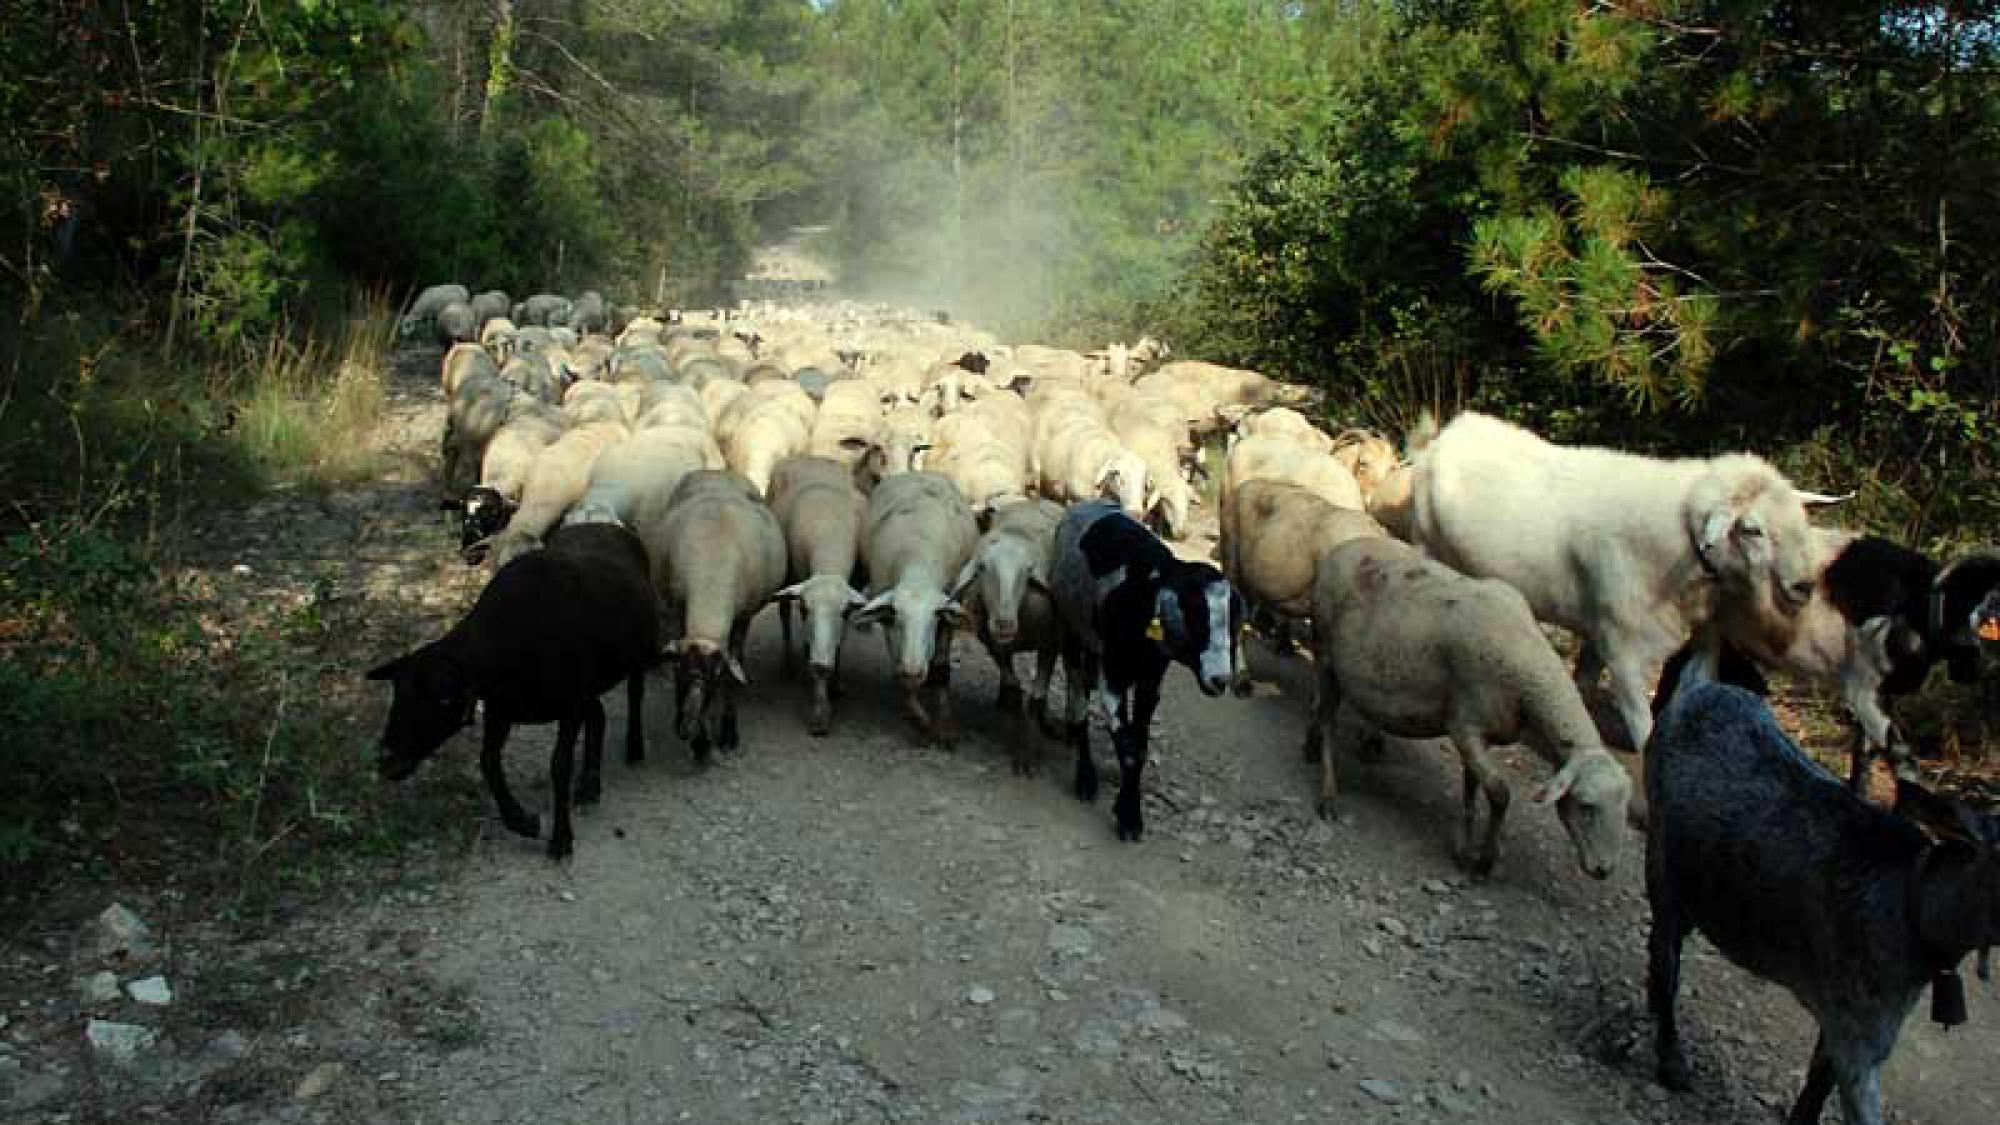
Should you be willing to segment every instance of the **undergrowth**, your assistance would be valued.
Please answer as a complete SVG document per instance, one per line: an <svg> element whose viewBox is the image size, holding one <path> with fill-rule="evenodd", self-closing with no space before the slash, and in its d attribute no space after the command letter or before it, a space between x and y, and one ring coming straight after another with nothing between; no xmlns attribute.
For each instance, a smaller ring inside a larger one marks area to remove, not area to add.
<svg viewBox="0 0 2000 1125"><path fill-rule="evenodd" d="M381 414L393 319L383 299L357 301L344 323L269 340L252 350L177 366L113 321L91 332L59 322L16 355L38 366L0 402L0 470L13 485L0 521L0 770L0 898L24 898L76 879L175 886L204 893L226 909L253 911L328 879L336 858L391 853L463 821L447 781L388 788L377 783L351 717L359 705L348 639L362 632L354 610L332 597L331 573L309 598L222 610L197 575L173 564L208 509L246 501L267 487L331 487L371 470L370 436Z"/></svg>

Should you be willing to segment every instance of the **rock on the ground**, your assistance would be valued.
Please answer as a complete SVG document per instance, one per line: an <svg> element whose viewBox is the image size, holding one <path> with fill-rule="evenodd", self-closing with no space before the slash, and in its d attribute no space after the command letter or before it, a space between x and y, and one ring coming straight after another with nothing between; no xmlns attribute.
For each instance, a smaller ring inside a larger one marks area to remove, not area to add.
<svg viewBox="0 0 2000 1125"><path fill-rule="evenodd" d="M79 978L77 982L78 1001L85 1007L96 1007L115 1002L119 996L119 983L116 975L108 971L98 971Z"/></svg>
<svg viewBox="0 0 2000 1125"><path fill-rule="evenodd" d="M1403 1100L1403 1096L1396 1082L1385 1079L1364 1079L1358 1083L1360 1089L1372 1098L1385 1104L1400 1104Z"/></svg>
<svg viewBox="0 0 2000 1125"><path fill-rule="evenodd" d="M128 983L125 990L136 1002L151 1006L165 1006L172 1003L173 997L171 988L163 976L156 975Z"/></svg>
<svg viewBox="0 0 2000 1125"><path fill-rule="evenodd" d="M336 1062L325 1062L316 1067L303 1078L294 1090L294 1097L299 1100L309 1100L320 1096L332 1088L344 1071L343 1064Z"/></svg>
<svg viewBox="0 0 2000 1125"><path fill-rule="evenodd" d="M136 1061L140 1053L152 1047L159 1035L157 1030L139 1025L91 1019L86 1026L86 1038L92 1048L99 1056L116 1065L126 1066Z"/></svg>
<svg viewBox="0 0 2000 1125"><path fill-rule="evenodd" d="M153 953L150 929L138 915L123 905L114 903L85 925L83 936L83 951L86 957L94 959L117 958L140 961Z"/></svg>

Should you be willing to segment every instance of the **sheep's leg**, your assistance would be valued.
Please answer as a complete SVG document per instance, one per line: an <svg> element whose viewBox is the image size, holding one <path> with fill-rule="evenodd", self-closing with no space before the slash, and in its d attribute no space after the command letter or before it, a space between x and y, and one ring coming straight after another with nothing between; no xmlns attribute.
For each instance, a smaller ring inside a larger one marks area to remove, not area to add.
<svg viewBox="0 0 2000 1125"><path fill-rule="evenodd" d="M1098 777L1089 746L1088 694L1096 679L1096 663L1079 642L1065 642L1063 657L1066 691L1066 736L1076 753L1076 767L1073 790L1078 800L1094 803L1098 790Z"/></svg>
<svg viewBox="0 0 2000 1125"><path fill-rule="evenodd" d="M1460 857L1475 878L1483 879L1489 876L1497 860L1497 843L1512 796L1504 780L1487 759L1485 741L1477 735L1462 733L1452 740L1459 750L1465 770L1466 792L1464 796L1466 809L1465 834ZM1475 849L1472 843L1471 831L1473 827L1472 802L1481 791L1486 798L1488 821L1484 835Z"/></svg>
<svg viewBox="0 0 2000 1125"><path fill-rule="evenodd" d="M808 718L808 732L815 737L823 737L829 732L831 715L830 681L835 674L830 670L823 673L815 667L810 673L812 698Z"/></svg>
<svg viewBox="0 0 2000 1125"><path fill-rule="evenodd" d="M629 766L643 762L645 757L643 720L646 674L643 669L633 673L627 680L628 711L626 737L626 760Z"/></svg>
<svg viewBox="0 0 2000 1125"><path fill-rule="evenodd" d="M1052 678L1059 654L1055 647L1045 646L1036 652L1036 680L1028 700L1029 710L1045 737L1052 738L1061 738L1061 732L1050 717L1048 702Z"/></svg>
<svg viewBox="0 0 2000 1125"><path fill-rule="evenodd" d="M1136 842L1142 838L1144 829L1142 779L1148 756L1148 738L1151 722L1159 701L1159 683L1157 678L1142 678L1134 687L1132 708L1128 720L1114 732L1113 740L1120 768L1120 788L1114 806L1119 838Z"/></svg>
<svg viewBox="0 0 2000 1125"><path fill-rule="evenodd" d="M1815 1125L1819 1122L1825 1102L1834 1089L1836 1078L1833 1062L1828 1052L1825 1035L1822 1031L1816 1040L1805 1082L1786 1119L1790 1125ZM1850 1117L1849 1120L1859 1122L1867 1119ZM1845 1102L1846 1092L1843 1088L1842 1095Z"/></svg>
<svg viewBox="0 0 2000 1125"><path fill-rule="evenodd" d="M955 726L951 706L950 692L951 670L950 656L953 632L950 627L940 623L924 685L933 691L932 732L939 748L948 751L952 749L955 741Z"/></svg>
<svg viewBox="0 0 2000 1125"><path fill-rule="evenodd" d="M1841 1101L1845 1121L1853 1125L1884 1125L1879 1077L1881 1060L1858 1060L1850 1058L1833 1058L1832 1067ZM1811 1120L1817 1121L1820 1107L1813 1106Z"/></svg>
<svg viewBox="0 0 2000 1125"><path fill-rule="evenodd" d="M996 707L1002 713L1011 716L1019 716L1023 706L1023 690L1015 668L1013 651L989 644L988 650L999 670L1000 678Z"/></svg>
<svg viewBox="0 0 2000 1125"><path fill-rule="evenodd" d="M787 676L795 672L797 660L797 651L794 647L793 622L793 604L790 598L779 599L779 618L781 629L782 667Z"/></svg>
<svg viewBox="0 0 2000 1125"><path fill-rule="evenodd" d="M1307 749L1317 757L1321 774L1320 792L1316 811L1322 820L1338 820L1338 794L1335 761L1337 723L1340 711L1341 692L1328 662L1316 670L1313 709L1308 728Z"/></svg>
<svg viewBox="0 0 2000 1125"><path fill-rule="evenodd" d="M550 771L554 824L547 848L549 858L561 860L573 853L573 831L571 823L571 784L575 755L575 744L580 724L577 716L573 714L561 718L556 742L551 756Z"/></svg>
<svg viewBox="0 0 2000 1125"><path fill-rule="evenodd" d="M725 751L736 751L740 745L736 700L737 688L734 680L725 675L720 686L722 710L717 745Z"/></svg>
<svg viewBox="0 0 2000 1125"><path fill-rule="evenodd" d="M602 701L592 697L583 715L584 758L576 787L575 804L588 805L597 803L601 796L601 777L606 719Z"/></svg>
<svg viewBox="0 0 2000 1125"><path fill-rule="evenodd" d="M511 729L511 723L492 717L490 710L484 726L481 759L482 774L499 810L503 824L514 833L531 838L539 837L539 819L522 808L511 793L506 777L502 753Z"/></svg>
<svg viewBox="0 0 2000 1125"><path fill-rule="evenodd" d="M1596 691L1605 667L1596 647L1589 639L1585 638L1580 643L1573 672L1573 681L1580 696L1587 700Z"/></svg>
<svg viewBox="0 0 2000 1125"><path fill-rule="evenodd" d="M1857 720L1854 729L1854 738L1850 756L1850 772L1848 783L1851 791L1865 798L1868 791L1872 765L1870 740L1864 726Z"/></svg>
<svg viewBox="0 0 2000 1125"><path fill-rule="evenodd" d="M1254 686L1247 664L1244 639L1249 627L1247 623L1239 625L1232 623L1231 650L1231 666L1233 670L1232 685L1233 694L1239 698L1248 698L1253 694Z"/></svg>
<svg viewBox="0 0 2000 1125"><path fill-rule="evenodd" d="M1622 653L1609 663L1615 707L1624 723L1627 748L1634 752L1642 751L1650 737L1652 724L1650 692L1643 667L1628 654Z"/></svg>
<svg viewBox="0 0 2000 1125"><path fill-rule="evenodd" d="M1651 916L1648 950L1648 1000L1655 1032L1656 1076L1661 1086L1674 1091L1686 1091L1691 1088L1689 1073L1678 1030L1676 1005L1686 927L1678 909L1663 892L1664 877L1656 872L1656 865L1649 855L1648 892Z"/></svg>

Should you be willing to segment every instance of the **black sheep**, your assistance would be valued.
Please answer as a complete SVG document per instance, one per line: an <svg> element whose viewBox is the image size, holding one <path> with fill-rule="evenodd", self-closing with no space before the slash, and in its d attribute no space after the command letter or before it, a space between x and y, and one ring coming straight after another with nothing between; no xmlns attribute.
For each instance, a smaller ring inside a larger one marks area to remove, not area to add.
<svg viewBox="0 0 2000 1125"><path fill-rule="evenodd" d="M1698 929L1734 963L1791 991L1818 1022L1819 1034L1804 1087L1788 1118L1794 1125L1815 1122L1836 1085L1850 1125L1881 1125L1879 1074L1924 987L1933 987L1933 1017L1948 1025L1964 1018L1957 968L1967 952L2000 942L2000 824L1905 780L1898 783L1898 813L1889 813L1859 798L1797 750L1763 702L1748 691L1685 674L1654 730L1646 758L1646 786L1651 809L1647 833L1647 893L1652 916L1648 994L1656 1029L1658 1079L1679 1091L1690 1085L1675 1016L1682 942ZM1928 842L1918 824L1936 833L1941 843Z"/></svg>
<svg viewBox="0 0 2000 1125"><path fill-rule="evenodd" d="M440 639L370 671L367 678L393 682L395 694L382 740L381 776L391 781L407 778L451 736L471 723L476 702L486 705L481 767L507 828L521 835L539 836L539 821L516 803L505 778L501 753L514 724L559 723L550 769L555 820L547 851L555 859L571 854L570 786L577 730L583 729L586 753L575 796L578 803L594 803L600 795L605 715L599 696L623 680L628 690L627 761L635 764L644 758L642 719L645 674L659 652L658 604L645 551L635 534L619 525L586 523L552 530L543 549L515 558L492 578L469 614Z"/></svg>
<svg viewBox="0 0 2000 1125"><path fill-rule="evenodd" d="M1094 802L1099 781L1088 743L1085 688L1110 727L1120 769L1120 787L1114 808L1120 839L1139 840L1144 832L1140 790L1151 720L1159 702L1161 678L1174 661L1189 667L1205 695L1218 697L1233 678L1230 637L1241 617L1241 602L1219 570L1208 564L1181 561L1153 534L1111 501L1098 500L1072 506L1057 529L1048 587L1059 614L1069 707L1068 735L1077 752L1076 796Z"/></svg>

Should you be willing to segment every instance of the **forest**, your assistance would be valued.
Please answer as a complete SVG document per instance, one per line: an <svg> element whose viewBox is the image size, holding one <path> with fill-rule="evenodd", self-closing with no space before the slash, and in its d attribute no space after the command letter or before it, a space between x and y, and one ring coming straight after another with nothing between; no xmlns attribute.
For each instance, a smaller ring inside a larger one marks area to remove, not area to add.
<svg viewBox="0 0 2000 1125"><path fill-rule="evenodd" d="M0 257L17 391L9 430L54 402L82 407L111 389L74 377L75 357L154 350L212 368L298 341L372 288L390 300L442 278L513 288L597 283L634 301L711 301L760 241L806 224L854 297L924 296L1004 331L1086 343L1150 330L1193 354L1324 385L1343 410L1394 414L1419 399L1518 405L1557 433L1695 448L1773 432L1869 480L1873 515L1920 539L1948 534L1990 515L1996 346L1994 177L2000 163L1993 4L1568 2L1561 0L1136 0L1076 6L1029 0L586 0L90 2L9 3L10 35L0 57L1 140L16 213Z"/></svg>

